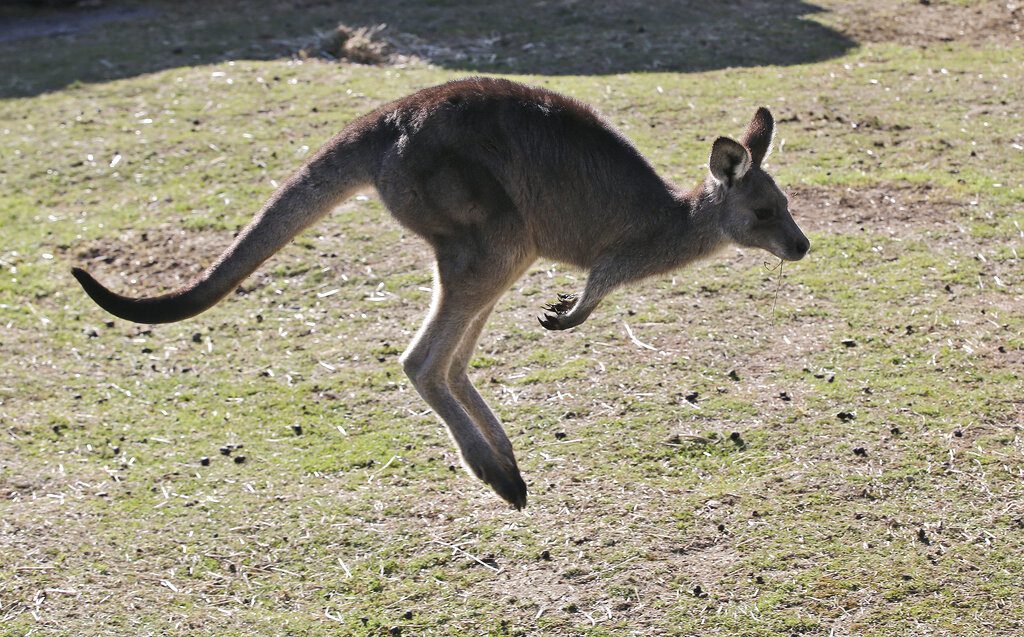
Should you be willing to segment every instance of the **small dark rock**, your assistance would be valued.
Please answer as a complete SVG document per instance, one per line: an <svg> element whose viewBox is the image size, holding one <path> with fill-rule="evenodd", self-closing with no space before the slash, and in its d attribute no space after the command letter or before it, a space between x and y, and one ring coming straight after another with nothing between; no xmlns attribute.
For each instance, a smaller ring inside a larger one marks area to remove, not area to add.
<svg viewBox="0 0 1024 637"><path fill-rule="evenodd" d="M746 447L746 441L742 437L741 432L732 432L729 437L729 440L733 442L738 448L743 449Z"/></svg>
<svg viewBox="0 0 1024 637"><path fill-rule="evenodd" d="M199 462L201 466L209 466L211 461L209 457L205 456L204 456L200 458Z"/></svg>
<svg viewBox="0 0 1024 637"><path fill-rule="evenodd" d="M551 561L551 555L549 550L545 549L540 554L540 558L545 561Z"/></svg>
<svg viewBox="0 0 1024 637"><path fill-rule="evenodd" d="M765 583L764 577L759 575L755 577L755 581L757 584L762 585Z"/></svg>
<svg viewBox="0 0 1024 637"><path fill-rule="evenodd" d="M142 347L141 353L146 354L152 353L153 351L152 349L148 347L144 347L143 349Z"/></svg>
<svg viewBox="0 0 1024 637"><path fill-rule="evenodd" d="M918 529L917 538L920 542L926 545L930 545L931 541L926 532L924 528Z"/></svg>
<svg viewBox="0 0 1024 637"><path fill-rule="evenodd" d="M726 529L725 525L720 523L717 527L718 531L723 533L727 530Z"/></svg>
<svg viewBox="0 0 1024 637"><path fill-rule="evenodd" d="M198 332L197 332L192 335L191 339L193 343L198 343L202 342L202 334Z"/></svg>

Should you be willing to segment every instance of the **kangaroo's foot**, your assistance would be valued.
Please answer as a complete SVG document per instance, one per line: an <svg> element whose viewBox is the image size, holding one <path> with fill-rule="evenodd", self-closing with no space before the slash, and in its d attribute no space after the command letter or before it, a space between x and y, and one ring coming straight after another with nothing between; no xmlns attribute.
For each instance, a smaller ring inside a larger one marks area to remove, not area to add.
<svg viewBox="0 0 1024 637"><path fill-rule="evenodd" d="M527 487L514 460L510 463L505 459L500 459L489 454L481 454L471 458L463 456L464 462L470 471L481 480L489 485L499 496L519 510L525 507L527 499Z"/></svg>
<svg viewBox="0 0 1024 637"><path fill-rule="evenodd" d="M567 329L578 324L567 320L567 316L575 306L578 300L578 295L574 294L559 294L557 302L543 306L545 312L542 316L538 317L540 324L548 330L558 330Z"/></svg>

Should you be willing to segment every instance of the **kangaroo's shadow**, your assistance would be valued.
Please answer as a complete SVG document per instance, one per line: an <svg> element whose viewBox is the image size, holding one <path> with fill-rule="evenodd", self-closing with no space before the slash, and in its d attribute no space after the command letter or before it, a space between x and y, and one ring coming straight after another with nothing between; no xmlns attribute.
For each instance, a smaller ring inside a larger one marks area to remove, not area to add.
<svg viewBox="0 0 1024 637"><path fill-rule="evenodd" d="M587 75L642 71L702 71L730 67L801 64L839 56L856 44L851 39L814 21L811 16L824 10L803 0L723 0L714 3L691 0L535 0L480 3L470 0L377 0L371 3L354 0L317 0L222 2L179 1L121 2L110 0L88 8L61 8L45 2L43 8L6 4L0 11L0 61L8 71L0 82L0 97L26 96L56 90L73 83L102 82L177 67L205 64L231 59L272 59L290 56L316 36L340 23L355 27L388 24L382 34L399 53L413 54L443 67L474 72Z"/></svg>

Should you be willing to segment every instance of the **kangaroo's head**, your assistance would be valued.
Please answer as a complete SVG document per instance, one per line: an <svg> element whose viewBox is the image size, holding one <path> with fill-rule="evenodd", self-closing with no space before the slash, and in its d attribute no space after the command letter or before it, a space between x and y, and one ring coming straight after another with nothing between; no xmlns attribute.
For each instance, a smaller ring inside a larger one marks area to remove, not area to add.
<svg viewBox="0 0 1024 637"><path fill-rule="evenodd" d="M726 236L739 245L761 248L782 259L794 261L802 259L809 250L810 243L793 219L788 209L788 200L769 174L762 169L762 163L770 148L774 131L774 120L768 109L761 107L756 112L740 142L721 136L713 144L709 162L711 177L708 185L720 203L719 222Z"/></svg>

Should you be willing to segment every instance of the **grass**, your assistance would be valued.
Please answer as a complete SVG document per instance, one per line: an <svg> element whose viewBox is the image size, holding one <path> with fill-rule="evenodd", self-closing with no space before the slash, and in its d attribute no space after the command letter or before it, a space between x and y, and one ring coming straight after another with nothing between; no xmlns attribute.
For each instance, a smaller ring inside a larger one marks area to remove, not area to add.
<svg viewBox="0 0 1024 637"><path fill-rule="evenodd" d="M775 20L757 3L738 3L709 28L709 41L664 36L687 29L688 4L621 9L598 2L588 13L560 3L467 13L457 1L378 7L316 4L282 17L274 2L248 9L153 3L159 14L52 39L0 43L0 60L10 72L0 102L0 346L0 553L0 635L214 634L221 635L1005 635L1024 634L1022 468L1024 309L1022 302L1021 45L1004 32L935 41L912 34L931 9L894 0L861 7L783 3ZM429 303L429 256L420 242L397 227L374 198L350 201L272 260L231 298L189 322L149 327L108 320L74 285L67 268L83 262L114 287L139 294L171 287L200 271L308 152L359 113L418 88L475 72L502 73L591 101L667 174L688 185L700 179L711 139L738 134L757 104L768 103L781 123L771 166L814 246L808 260L786 267L774 319L775 277L753 250L732 250L711 262L614 294L584 326L568 333L544 333L533 317L557 293L580 289L583 274L539 262L499 304L474 362L473 375L509 431L531 491L529 508L515 513L462 471L446 433L402 376L398 358ZM386 22L401 51L433 56L384 67L291 58L287 54L340 21L357 27ZM932 3L970 23L1001 9L994 4ZM872 16L896 12L903 28L892 32ZM622 323L655 350L636 347ZM751 43L738 54L726 35Z"/></svg>

